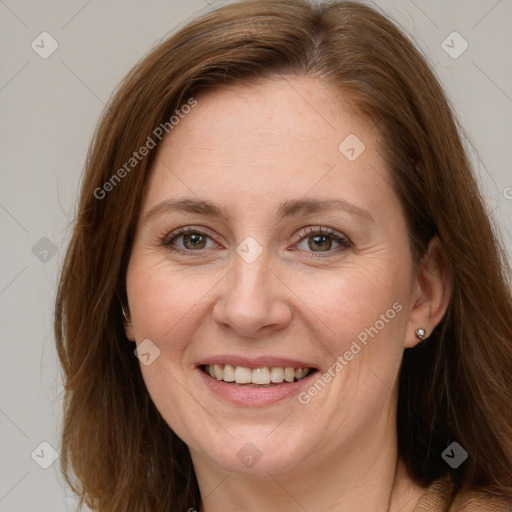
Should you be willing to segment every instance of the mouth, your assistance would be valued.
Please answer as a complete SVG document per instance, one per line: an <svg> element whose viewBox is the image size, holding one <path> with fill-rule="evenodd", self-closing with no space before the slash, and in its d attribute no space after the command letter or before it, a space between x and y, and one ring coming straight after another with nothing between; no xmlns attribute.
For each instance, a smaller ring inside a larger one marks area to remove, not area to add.
<svg viewBox="0 0 512 512"><path fill-rule="evenodd" d="M202 365L199 367L201 371L211 378L234 386L248 388L269 388L289 384L300 381L309 375L318 371L316 368L308 367L276 366L264 366L253 368L242 366L226 364L216 364Z"/></svg>

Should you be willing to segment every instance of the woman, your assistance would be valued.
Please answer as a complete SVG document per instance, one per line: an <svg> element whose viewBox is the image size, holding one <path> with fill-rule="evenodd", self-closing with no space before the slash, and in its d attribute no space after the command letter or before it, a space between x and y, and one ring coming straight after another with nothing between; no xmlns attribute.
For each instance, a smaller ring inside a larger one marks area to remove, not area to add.
<svg viewBox="0 0 512 512"><path fill-rule="evenodd" d="M478 191L444 93L422 57L391 22L371 8L350 1L313 6L296 0L233 3L198 19L153 50L125 79L100 123L88 157L76 224L62 273L56 308L57 347L65 373L66 394L61 465L68 482L85 504L101 512L126 511L308 510L355 511L509 510L512 503L512 344L509 270Z"/></svg>

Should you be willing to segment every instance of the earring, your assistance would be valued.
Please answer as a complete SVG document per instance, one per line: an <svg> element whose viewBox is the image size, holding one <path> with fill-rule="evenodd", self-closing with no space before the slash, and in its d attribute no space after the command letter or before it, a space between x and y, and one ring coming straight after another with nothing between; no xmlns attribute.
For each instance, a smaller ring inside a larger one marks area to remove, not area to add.
<svg viewBox="0 0 512 512"><path fill-rule="evenodd" d="M423 328L418 328L417 330L416 328L415 334L418 339L422 341L426 339L426 330Z"/></svg>
<svg viewBox="0 0 512 512"><path fill-rule="evenodd" d="M122 303L121 302L121 307L123 316L125 320L128 323L126 324L132 325L132 323L128 318L125 311Z"/></svg>

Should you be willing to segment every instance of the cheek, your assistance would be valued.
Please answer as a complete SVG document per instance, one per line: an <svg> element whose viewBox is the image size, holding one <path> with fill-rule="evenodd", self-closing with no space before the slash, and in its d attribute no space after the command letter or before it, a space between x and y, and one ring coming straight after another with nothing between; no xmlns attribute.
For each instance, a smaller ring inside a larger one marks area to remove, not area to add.
<svg viewBox="0 0 512 512"><path fill-rule="evenodd" d="M137 342L148 337L163 349L171 351L184 350L187 336L181 336L179 332L189 332L193 331L201 304L205 299L217 280L213 272L198 272L191 269L173 269L164 263L159 262L154 264L151 258L143 254L139 255L134 254L130 262L127 275L127 291L129 299L130 311Z"/></svg>
<svg viewBox="0 0 512 512"><path fill-rule="evenodd" d="M142 250L137 254L134 250L128 269L126 281L132 322L137 345L149 338L160 350L159 356L149 365L141 364L141 370L146 387L154 403L167 422L179 436L191 443L195 439L189 439L190 418L194 416L197 428L204 429L212 428L207 419L201 413L201 408L195 408L198 402L192 398L185 376L188 370L192 368L189 355L194 334L204 319L204 301L215 280L210 280L205 272L202 277L191 271L170 269L160 258L152 258Z"/></svg>
<svg viewBox="0 0 512 512"><path fill-rule="evenodd" d="M402 273L381 261L377 262L368 260L367 264L344 268L338 272L331 273L328 279L322 282L314 279L302 280L300 292L301 297L307 297L308 306L315 312L325 325L326 329L334 338L333 343L347 342L355 337L361 332L375 324L385 314L385 320L393 320L386 323L386 331L399 329L405 322L405 314L398 314L404 311L408 288L406 267ZM380 321L377 327L381 327Z"/></svg>
<svg viewBox="0 0 512 512"><path fill-rule="evenodd" d="M377 410L387 402L389 390L394 388L402 357L407 320L406 299L408 294L407 261L391 266L391 259L374 257L366 260L365 264L345 268L338 276L334 275L321 286L310 283L306 295L312 299L309 304L328 329L322 329L328 335L317 338L324 346L329 354L323 372L334 372L337 376L330 384L331 391L318 400L318 405L329 409L332 396L351 397L352 411L332 412L344 422L349 415L364 417L371 410Z"/></svg>
<svg viewBox="0 0 512 512"><path fill-rule="evenodd" d="M291 284L292 293L287 299L309 325L316 337L325 337L324 342L329 343L329 353L338 353L357 336L375 324L396 303L404 305L407 288L405 262L392 263L389 257L372 255L356 265L348 264L336 271L315 272L298 275L295 270L282 268L282 279ZM149 338L168 352L184 350L193 332L201 327L208 313L205 308L213 308L212 298L218 297L214 286L221 282L224 272L218 269L172 268L159 258L153 258L141 251L132 255L127 276L127 288L136 341ZM399 331L404 315L396 314L392 322L386 322L386 334Z"/></svg>

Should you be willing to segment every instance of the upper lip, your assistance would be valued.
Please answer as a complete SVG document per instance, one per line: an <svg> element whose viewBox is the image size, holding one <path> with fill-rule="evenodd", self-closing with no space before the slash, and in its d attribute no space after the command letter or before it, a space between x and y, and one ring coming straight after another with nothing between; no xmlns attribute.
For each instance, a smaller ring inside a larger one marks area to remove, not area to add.
<svg viewBox="0 0 512 512"><path fill-rule="evenodd" d="M284 358L269 356L247 357L235 355L217 355L203 359L197 363L197 366L220 364L229 364L233 366L240 366L247 367L252 369L266 367L287 367L300 368L298 367L316 369L312 364L302 361Z"/></svg>

